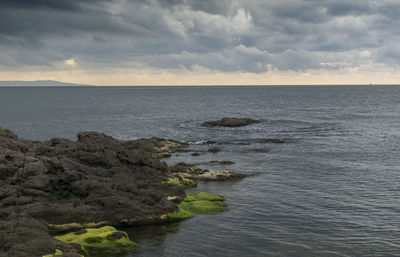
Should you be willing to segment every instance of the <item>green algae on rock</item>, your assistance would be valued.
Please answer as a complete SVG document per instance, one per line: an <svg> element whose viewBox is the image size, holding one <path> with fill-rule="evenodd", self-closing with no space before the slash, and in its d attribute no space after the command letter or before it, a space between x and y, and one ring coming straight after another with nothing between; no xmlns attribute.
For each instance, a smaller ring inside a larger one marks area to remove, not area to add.
<svg viewBox="0 0 400 257"><path fill-rule="evenodd" d="M49 254L41 256L44 257L51 257L59 255L63 255L63 252L61 250L57 249L56 250L54 254Z"/></svg>
<svg viewBox="0 0 400 257"><path fill-rule="evenodd" d="M196 214L216 214L223 211L228 210L224 202L224 198L220 195L203 192L199 193L187 194L187 196L182 202L178 204L178 211L167 214L167 222L176 222L184 220L191 218Z"/></svg>
<svg viewBox="0 0 400 257"><path fill-rule="evenodd" d="M77 232L74 232L59 236L55 236L56 239L66 243L75 243L80 245L84 254L84 255L95 256L109 256L113 254L118 254L128 252L134 250L138 247L138 244L130 240L128 236L125 232L119 231L111 226L105 226L100 228L94 229L88 229Z"/></svg>
<svg viewBox="0 0 400 257"><path fill-rule="evenodd" d="M198 184L194 181L190 179L182 177L183 176L176 176L178 177L168 179L166 182L166 183L170 184L174 184L179 186L182 187L186 188L191 187L196 187L197 185Z"/></svg>
<svg viewBox="0 0 400 257"><path fill-rule="evenodd" d="M178 211L167 214L167 222L175 222L185 220L193 217L195 215L189 211L187 211L179 207L179 209Z"/></svg>
<svg viewBox="0 0 400 257"><path fill-rule="evenodd" d="M216 194L215 194L203 192L199 193L196 193L188 194L184 201L190 202L193 201L201 201L199 200L208 201L217 201L222 202L224 201L224 197Z"/></svg>
<svg viewBox="0 0 400 257"><path fill-rule="evenodd" d="M208 201L200 200L198 201L184 201L179 205L183 210L187 210L195 214L216 214L218 213L226 210L226 206L224 202L216 201Z"/></svg>
<svg viewBox="0 0 400 257"><path fill-rule="evenodd" d="M184 201L177 205L183 210L188 211L194 214L215 214L226 210L227 209L222 196L214 194L202 192L203 193L192 194L188 194Z"/></svg>

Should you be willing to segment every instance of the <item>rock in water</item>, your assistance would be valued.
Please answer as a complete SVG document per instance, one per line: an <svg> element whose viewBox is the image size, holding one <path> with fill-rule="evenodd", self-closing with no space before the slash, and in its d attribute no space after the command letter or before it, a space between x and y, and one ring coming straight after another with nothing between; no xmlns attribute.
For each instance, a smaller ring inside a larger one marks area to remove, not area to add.
<svg viewBox="0 0 400 257"><path fill-rule="evenodd" d="M238 118L226 117L219 120L211 121L207 121L202 124L202 126L211 127L238 127L250 125L255 123L259 123L261 121L248 118Z"/></svg>
<svg viewBox="0 0 400 257"><path fill-rule="evenodd" d="M186 179L190 179L196 181L215 181L236 180L241 179L245 177L245 174L237 173L231 170L217 170L201 169L193 165L185 163L179 163L172 166L170 166L170 170L173 176L179 178L181 177Z"/></svg>
<svg viewBox="0 0 400 257"><path fill-rule="evenodd" d="M221 149L217 147L211 147L213 148L209 148L208 151L209 152L213 153L217 153L221 151Z"/></svg>
<svg viewBox="0 0 400 257"><path fill-rule="evenodd" d="M18 138L13 132L0 128L0 256L40 256L39 252L43 254L53 253L58 249L65 253L69 251L67 245L52 239L47 230L47 226L54 230L68 230L112 225L121 226L160 222L164 222L166 214L179 210L171 197L177 202L184 200L186 193L179 186L163 182L172 176L166 164L149 156L149 144L144 141L121 141L101 133L93 132L78 133L78 141L57 138L42 142L35 142ZM159 153L168 150L161 144L157 143Z"/></svg>
<svg viewBox="0 0 400 257"><path fill-rule="evenodd" d="M164 158L170 157L173 152L180 151L184 151L180 148L187 146L187 145L181 142L174 140L155 137L147 138L128 141L124 144L130 149L140 149L145 152L148 156L159 159Z"/></svg>

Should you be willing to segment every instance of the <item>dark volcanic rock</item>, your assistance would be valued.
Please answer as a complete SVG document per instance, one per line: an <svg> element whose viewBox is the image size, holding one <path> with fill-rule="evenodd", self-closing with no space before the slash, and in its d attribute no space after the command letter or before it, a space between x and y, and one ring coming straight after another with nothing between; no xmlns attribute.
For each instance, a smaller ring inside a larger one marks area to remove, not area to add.
<svg viewBox="0 0 400 257"><path fill-rule="evenodd" d="M87 233L87 230L85 229L81 229L79 230L74 233L75 235L79 235Z"/></svg>
<svg viewBox="0 0 400 257"><path fill-rule="evenodd" d="M31 217L27 213L15 211L8 208L0 210L0 257L15 257L37 256L41 256L45 253L52 253L55 249L59 249L63 251L65 255L63 256L80 257L78 250L74 246L57 241L48 233L48 229L45 223Z"/></svg>
<svg viewBox="0 0 400 257"><path fill-rule="evenodd" d="M143 140L131 141L121 141L101 133L93 132L80 133L76 142L58 138L43 142L36 142L20 139L9 130L0 128L0 256L38 256L54 252L56 248L68 252L67 245L56 246L59 242L52 239L48 232L47 226L53 229L60 230L78 229L103 225L114 225L119 226L161 222L165 219L165 214L177 210L176 204L168 200L172 196L182 200L186 193L176 185L161 183L171 176L166 164L149 156L149 152L156 150L162 152L172 145L178 147L178 143L172 143L167 147L157 139L147 143Z"/></svg>
<svg viewBox="0 0 400 257"><path fill-rule="evenodd" d="M219 120L211 121L207 121L202 124L202 126L211 127L218 127L216 126L223 127L238 127L250 125L255 123L259 123L261 121L248 118L231 118L227 117Z"/></svg>
<svg viewBox="0 0 400 257"><path fill-rule="evenodd" d="M129 149L139 149L151 157L159 159L164 158L170 157L172 153L180 151L186 151L180 148L187 146L187 145L181 142L174 140L155 137L151 137L153 138L149 138L127 141L123 144Z"/></svg>
<svg viewBox="0 0 400 257"><path fill-rule="evenodd" d="M107 239L111 240L115 240L120 239L127 236L126 235L125 233L121 231L116 231L118 232L113 232L111 235L107 236Z"/></svg>

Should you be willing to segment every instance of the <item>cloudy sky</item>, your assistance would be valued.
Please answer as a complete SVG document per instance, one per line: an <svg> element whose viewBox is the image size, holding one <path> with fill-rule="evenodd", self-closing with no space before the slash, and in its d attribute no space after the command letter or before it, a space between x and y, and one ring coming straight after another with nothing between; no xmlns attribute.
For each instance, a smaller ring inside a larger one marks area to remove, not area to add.
<svg viewBox="0 0 400 257"><path fill-rule="evenodd" d="M0 0L0 80L54 80L101 85L185 85L198 84L202 85L223 84L315 84L358 83L400 83L400 1L396 0L67 0Z"/></svg>

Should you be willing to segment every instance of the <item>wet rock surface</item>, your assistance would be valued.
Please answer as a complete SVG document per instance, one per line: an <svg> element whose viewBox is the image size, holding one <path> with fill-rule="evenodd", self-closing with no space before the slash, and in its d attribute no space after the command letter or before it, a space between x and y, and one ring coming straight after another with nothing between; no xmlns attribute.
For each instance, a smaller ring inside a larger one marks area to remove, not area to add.
<svg viewBox="0 0 400 257"><path fill-rule="evenodd" d="M183 163L179 163L172 166L171 165L170 170L175 177L181 177L189 179L196 181L216 181L235 180L244 178L245 176L244 174L233 172L235 171L225 169L223 170L216 170L202 169L195 166L191 164Z"/></svg>
<svg viewBox="0 0 400 257"><path fill-rule="evenodd" d="M45 223L33 218L26 213L18 209L12 210L9 208L2 208L0 212L0 257L14 257L41 256L45 254L55 252L55 249L62 249L64 256L75 257L81 257L77 250L74 246L57 241L48 233L48 229Z"/></svg>
<svg viewBox="0 0 400 257"><path fill-rule="evenodd" d="M15 134L6 129L0 129L0 243L0 256L39 256L46 253L51 253L58 249L62 250L65 256L79 256L71 246L55 240L49 234L48 226L53 230L74 230L105 225L123 226L162 222L162 217L169 213L177 210L176 204L166 198L173 197L178 202L186 197L182 188L173 184L164 183L171 175L167 165L152 157L151 154L164 154L183 146L179 142L156 138L145 140L120 141L104 134L95 132L87 132L79 133L76 141L58 138L43 142L35 142L18 138Z"/></svg>
<svg viewBox="0 0 400 257"><path fill-rule="evenodd" d="M226 117L219 120L211 121L207 121L202 124L202 126L209 127L240 127L250 125L255 123L259 123L261 121L248 118L240 118Z"/></svg>
<svg viewBox="0 0 400 257"><path fill-rule="evenodd" d="M172 153L177 152L185 152L185 149L181 149L187 146L187 145L181 142L175 140L156 137L148 138L134 140L126 142L127 146L132 149L140 149L146 153L150 157L159 159L164 158L170 157Z"/></svg>

